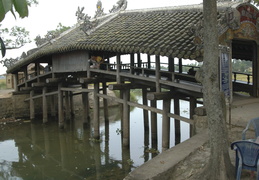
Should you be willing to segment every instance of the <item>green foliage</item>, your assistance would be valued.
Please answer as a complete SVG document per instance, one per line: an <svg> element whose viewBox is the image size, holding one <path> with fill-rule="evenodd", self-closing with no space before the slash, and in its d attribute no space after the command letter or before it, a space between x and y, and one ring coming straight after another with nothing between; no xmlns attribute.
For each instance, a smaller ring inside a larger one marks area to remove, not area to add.
<svg viewBox="0 0 259 180"><path fill-rule="evenodd" d="M31 42L28 36L29 36L29 32L25 30L26 29L21 27L15 26L10 29L4 28L5 29L0 29L0 33L6 38L3 38L4 44L5 42L6 49L16 49L21 47L25 44Z"/></svg>
<svg viewBox="0 0 259 180"><path fill-rule="evenodd" d="M28 6L32 5L33 4L38 4L38 1L36 0L0 0L0 21L1 23L4 19L6 14L10 11L16 19L16 15L15 12L19 14L20 18L22 18L27 17L29 13L28 10ZM4 57L6 53L6 49L11 49L18 48L24 45L26 43L31 41L27 38L29 34L24 28L22 28L15 26L17 27L12 28L11 31L10 36L14 36L16 37L14 41L11 39L4 40L2 36L0 39L1 49L2 56ZM1 29L0 31L1 35L3 32L7 33L9 32L8 29ZM11 42L13 45L13 47L7 47Z"/></svg>
<svg viewBox="0 0 259 180"><path fill-rule="evenodd" d="M239 60L233 60L232 63L232 71L234 72L247 73L251 73L252 75L252 63L251 61Z"/></svg>
<svg viewBox="0 0 259 180"><path fill-rule="evenodd" d="M60 23L56 26L58 27L54 30L48 31L48 33L59 34L60 34L65 31L71 28L69 26L65 26Z"/></svg>
<svg viewBox="0 0 259 180"><path fill-rule="evenodd" d="M0 22L2 22L5 17L6 13L8 13L10 11L14 16L16 19L15 10L18 13L21 18L27 17L28 15L28 5L26 0L0 0Z"/></svg>

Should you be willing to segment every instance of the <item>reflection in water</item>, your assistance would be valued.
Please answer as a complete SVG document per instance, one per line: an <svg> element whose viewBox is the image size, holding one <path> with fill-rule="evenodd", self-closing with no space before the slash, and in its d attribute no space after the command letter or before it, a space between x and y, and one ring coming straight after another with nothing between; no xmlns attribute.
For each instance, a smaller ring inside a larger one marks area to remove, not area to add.
<svg viewBox="0 0 259 180"><path fill-rule="evenodd" d="M87 128L83 126L83 121L82 116L75 117L74 121L67 123L65 129L61 130L59 129L56 121L49 122L47 125L43 125L40 120L32 123L28 123L5 125L0 125L0 179L32 180L51 179L67 179L71 180L78 179L96 180L103 179L122 179L132 170L152 158L152 154L146 151L150 146L151 143L150 132L144 132L142 115L143 110L136 108L131 112L130 149L125 149L122 147L120 130L121 128L120 117L120 111L116 108L109 108L109 125L102 117L100 125L101 141L97 141L91 138L91 126ZM182 122L181 142L189 138L189 126ZM158 149L161 153L161 116L158 114ZM170 147L174 146L174 133L171 133L171 138ZM173 126L174 119L171 119L171 126Z"/></svg>

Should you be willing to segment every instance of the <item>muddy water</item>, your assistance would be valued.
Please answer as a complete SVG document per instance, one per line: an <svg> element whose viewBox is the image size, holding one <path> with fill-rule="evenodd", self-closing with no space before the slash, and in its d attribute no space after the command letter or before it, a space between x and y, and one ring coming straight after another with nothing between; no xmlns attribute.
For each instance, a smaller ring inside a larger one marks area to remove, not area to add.
<svg viewBox="0 0 259 180"><path fill-rule="evenodd" d="M73 180L82 179L93 180L97 179L104 180L121 180L131 171L150 159L155 156L151 146L150 133L145 135L143 128L142 110L137 108L131 110L130 135L130 148L126 149L121 146L121 137L120 110L117 106L116 108L109 108L109 125L105 127L104 118L101 118L101 141L97 141L91 138L91 127L84 127L81 116L77 116L73 121L67 122L64 130L59 130L57 120L51 120L48 124L43 125L40 119L33 121L35 122L26 121L22 123L8 124L0 124L0 180L7 180L11 179L18 180L39 180L44 179L57 180L61 179ZM185 123L181 123L181 142L189 138L189 125ZM157 148L161 153L161 115L158 115L158 141ZM181 102L181 115L188 118L188 104ZM174 134L172 131L170 146L174 146ZM173 119L171 119L171 127L173 130ZM157 105L161 107L161 104Z"/></svg>

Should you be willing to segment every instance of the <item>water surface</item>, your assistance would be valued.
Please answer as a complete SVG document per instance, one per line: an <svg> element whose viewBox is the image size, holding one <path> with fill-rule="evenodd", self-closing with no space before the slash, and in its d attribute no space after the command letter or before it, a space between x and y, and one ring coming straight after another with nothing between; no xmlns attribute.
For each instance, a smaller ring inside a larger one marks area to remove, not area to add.
<svg viewBox="0 0 259 180"><path fill-rule="evenodd" d="M91 138L91 126L87 127L83 126L83 119L78 115L73 121L67 123L64 130L59 130L57 121L53 120L44 126L40 119L30 122L11 124L0 124L0 179L28 180L55 179L67 179L71 180L84 179L90 180L101 179L107 179L118 180L122 179L131 171L156 155L147 150L152 149L151 144L150 133L144 136L143 120L142 109L135 108L131 111L130 134L130 149L123 148L121 144L121 134L120 111L119 107L109 108L109 126L105 126L104 120L101 116L100 130L101 134L101 140L97 141ZM189 138L189 125L186 123L181 123L181 142ZM158 139L157 150L161 153L161 133L162 117L158 114ZM188 117L189 107L188 103L181 101L181 116ZM175 146L174 137L174 119L171 119L170 147ZM160 100L157 107L162 107Z"/></svg>

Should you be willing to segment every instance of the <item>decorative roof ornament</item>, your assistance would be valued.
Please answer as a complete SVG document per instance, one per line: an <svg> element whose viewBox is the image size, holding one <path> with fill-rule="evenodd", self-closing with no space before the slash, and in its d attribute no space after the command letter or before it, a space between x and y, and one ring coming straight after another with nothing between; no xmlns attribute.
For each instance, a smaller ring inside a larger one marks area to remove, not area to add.
<svg viewBox="0 0 259 180"><path fill-rule="evenodd" d="M102 3L101 0L98 0L96 7L98 9L95 11L95 15L94 18L97 18L102 16L105 15L104 10L102 7Z"/></svg>
<svg viewBox="0 0 259 180"><path fill-rule="evenodd" d="M91 20L91 17L84 13L83 12L84 8L79 8L78 6L78 11L76 12L77 20L79 21L77 22L81 24L81 29L86 35L90 35L91 32L96 28L99 23L99 22L97 18L95 20ZM101 9L101 6L100 7Z"/></svg>
<svg viewBox="0 0 259 180"><path fill-rule="evenodd" d="M108 11L111 13L115 13L119 11L124 10L127 8L127 0L118 0L117 5L117 7L115 4L111 10Z"/></svg>
<svg viewBox="0 0 259 180"><path fill-rule="evenodd" d="M82 22L84 20L85 14L84 12L83 14L84 8L85 7L80 8L79 6L78 9L76 13L78 23Z"/></svg>

